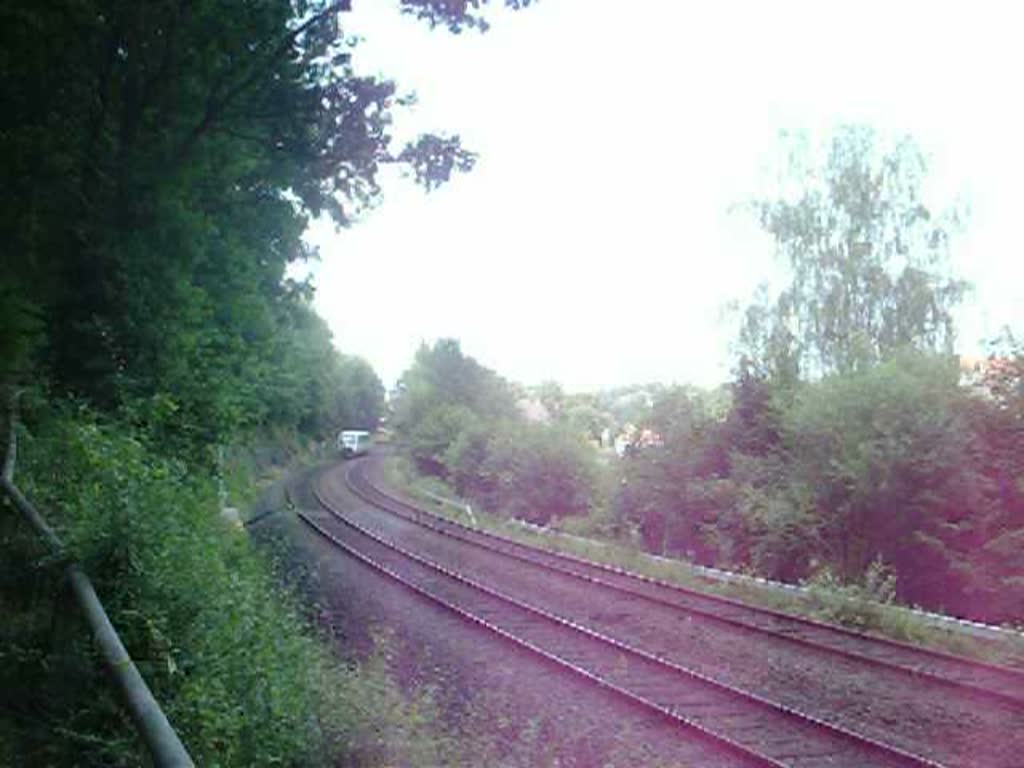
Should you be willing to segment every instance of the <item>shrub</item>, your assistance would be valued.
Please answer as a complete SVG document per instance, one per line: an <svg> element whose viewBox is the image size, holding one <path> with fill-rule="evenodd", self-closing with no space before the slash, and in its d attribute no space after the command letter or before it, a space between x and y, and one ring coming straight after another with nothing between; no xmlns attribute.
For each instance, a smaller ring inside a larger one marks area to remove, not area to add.
<svg viewBox="0 0 1024 768"><path fill-rule="evenodd" d="M481 482L491 508L534 523L545 524L554 518L586 514L593 502L597 483L597 466L593 451L575 435L563 429L530 424L503 424L488 441L487 457L482 463Z"/></svg>
<svg viewBox="0 0 1024 768"><path fill-rule="evenodd" d="M159 457L122 424L100 420L86 410L69 407L40 408L20 444L17 483L44 513L90 576L127 648L199 766L285 766L436 761L445 746L426 693L406 698L377 660L361 667L338 664L305 624L291 597L278 587L264 558L250 545L247 536L220 520L213 478L197 476L182 462ZM86 628L59 591L61 564L52 562L21 520L6 514L0 524L0 605L5 617L0 633L0 684L11 704L0 705L0 737L22 765L130 766L143 764L142 747L113 695Z"/></svg>
<svg viewBox="0 0 1024 768"><path fill-rule="evenodd" d="M893 604L896 594L896 577L892 571L879 557L866 568L863 578L856 582L842 582L827 568L823 568L806 582L813 612L825 620L861 629L878 628L884 624L885 608Z"/></svg>

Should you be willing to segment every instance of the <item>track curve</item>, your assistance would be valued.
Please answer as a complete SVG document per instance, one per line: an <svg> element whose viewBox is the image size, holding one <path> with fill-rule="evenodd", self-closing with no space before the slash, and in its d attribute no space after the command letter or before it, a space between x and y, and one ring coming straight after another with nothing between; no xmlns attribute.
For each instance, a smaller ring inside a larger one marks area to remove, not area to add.
<svg viewBox="0 0 1024 768"><path fill-rule="evenodd" d="M346 470L346 482L351 490L366 501L418 524L482 548L633 595L643 600L664 604L740 630L772 638L782 642L816 649L902 674L913 680L929 680L969 694L993 699L1024 711L1024 671L966 658L889 639L857 632L851 629L744 603L727 597L699 591L572 555L530 546L496 534L467 526L423 509L384 491L366 476L366 462L358 462Z"/></svg>
<svg viewBox="0 0 1024 768"><path fill-rule="evenodd" d="M477 620L494 623L505 632L594 677L601 684L654 708L730 747L748 752L761 765L819 765L842 766L891 765L938 766L938 762L891 746L716 681L665 659L599 634L570 620L503 594L387 540L350 518L314 487L321 504L330 511L346 533L327 531L305 516L304 521L327 538L338 539L350 554L361 553L393 573L402 574L426 592L453 589L452 582L473 594L454 597L451 591L433 599L448 600ZM494 604L480 607L481 594ZM418 576L410 573L411 563L421 570ZM376 547L375 554L366 555L366 550Z"/></svg>

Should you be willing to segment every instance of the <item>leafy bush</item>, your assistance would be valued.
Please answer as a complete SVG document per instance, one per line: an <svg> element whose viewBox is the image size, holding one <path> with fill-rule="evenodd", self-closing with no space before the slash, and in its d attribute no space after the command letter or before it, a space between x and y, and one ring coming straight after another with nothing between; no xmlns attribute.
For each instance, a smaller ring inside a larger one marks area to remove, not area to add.
<svg viewBox="0 0 1024 768"><path fill-rule="evenodd" d="M217 515L217 498L212 482L192 476L183 463L154 456L139 439L124 434L124 425L101 422L86 411L64 408L35 422L22 442L18 481L62 535L71 553L90 575L126 645L199 764L275 764L318 759L307 750L318 742L315 687L317 649L241 534L230 531ZM100 668L87 644L76 639L68 653L78 657L71 665L90 682L77 693L63 692L67 701L29 740L44 737L75 711L76 728L84 733L109 734L109 704L92 706L98 688L106 700L105 684L93 671ZM108 748L103 739L81 761L98 764L133 764L135 749ZM29 697L47 662L44 654L37 665L23 668L14 684Z"/></svg>
<svg viewBox="0 0 1024 768"><path fill-rule="evenodd" d="M413 364L402 378L402 392L396 403L395 425L404 448L419 470L452 483L458 493L483 503L487 508L537 523L546 523L553 518L586 513L594 501L597 471L594 454L576 428L524 422L516 409L511 385L463 353L457 341L443 338L430 347L424 345L418 350Z"/></svg>
<svg viewBox="0 0 1024 768"><path fill-rule="evenodd" d="M159 457L121 424L102 421L86 410L70 407L38 409L21 441L16 481L49 519L92 579L125 645L199 766L313 765L433 761L443 745L427 695L407 699L375 660L364 669L338 664L306 626L291 598L276 585L267 564L244 535L220 520L214 482L193 474L179 461ZM0 688L11 694L0 708L0 733L23 765L142 765L141 748L104 675L87 630L58 589L61 565L47 558L19 519L5 514L1 527L0 605L6 618L0 633Z"/></svg>
<svg viewBox="0 0 1024 768"><path fill-rule="evenodd" d="M498 428L487 444L487 456L480 469L481 487L491 508L534 523L545 524L555 518L586 514L592 505L596 489L597 469L593 451L574 434L563 429L531 424L506 424Z"/></svg>
<svg viewBox="0 0 1024 768"><path fill-rule="evenodd" d="M987 480L972 459L971 427L958 413L960 398L955 371L946 359L906 353L876 367L852 375L831 378L803 388L785 417L786 440L791 452L789 479L813 490L817 530L823 547L818 556L832 565L843 579L853 582L880 556L899 572L902 597L934 604L961 593L969 582L963 545L970 527L988 513Z"/></svg>
<svg viewBox="0 0 1024 768"><path fill-rule="evenodd" d="M1020 542L1024 521L1023 455L1024 439L1019 403L1008 386L980 393L960 387L956 367L949 357L904 351L877 365L784 388L740 371L730 410L723 419L704 413L686 392L654 404L665 446L639 449L622 462L624 482L615 498L620 517L635 524L648 551L679 554L703 563L753 572L794 582L827 567L838 583L859 584L879 556L897 573L900 600L997 622L1020 618L1021 604L1018 576L1024 563ZM1016 368L1006 362L995 368L1016 382Z"/></svg>
<svg viewBox="0 0 1024 768"><path fill-rule="evenodd" d="M421 470L444 477L448 469L446 454L459 439L462 434L478 428L479 421L472 411L462 406L442 404L432 408L425 415L409 432L407 442L410 454Z"/></svg>
<svg viewBox="0 0 1024 768"><path fill-rule="evenodd" d="M839 580L828 567L823 568L806 582L813 612L825 620L861 629L876 628L882 624L885 606L893 604L896 593L896 575L877 557L868 567L860 580L851 583Z"/></svg>

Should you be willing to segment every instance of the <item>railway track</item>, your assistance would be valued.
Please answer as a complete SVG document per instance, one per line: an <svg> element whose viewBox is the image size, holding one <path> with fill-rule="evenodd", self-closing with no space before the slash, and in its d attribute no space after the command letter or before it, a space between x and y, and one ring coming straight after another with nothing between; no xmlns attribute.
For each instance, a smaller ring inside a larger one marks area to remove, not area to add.
<svg viewBox="0 0 1024 768"><path fill-rule="evenodd" d="M334 522L333 530L302 512L302 520L329 541L380 572L475 623L629 700L635 705L656 713L760 766L833 766L939 766L937 762L883 743L732 686L726 685L687 667L606 636L563 617L524 602L407 549L353 520L314 489Z"/></svg>
<svg viewBox="0 0 1024 768"><path fill-rule="evenodd" d="M623 593L746 633L799 647L804 647L900 674L911 680L935 683L958 693L994 700L1010 707L1024 710L1024 671L995 665L857 632L846 628L747 604L728 598L698 591L571 555L533 547L492 533L471 528L413 505L381 490L365 476L366 462L357 462L346 467L345 481L351 491L368 503L426 528L492 552Z"/></svg>

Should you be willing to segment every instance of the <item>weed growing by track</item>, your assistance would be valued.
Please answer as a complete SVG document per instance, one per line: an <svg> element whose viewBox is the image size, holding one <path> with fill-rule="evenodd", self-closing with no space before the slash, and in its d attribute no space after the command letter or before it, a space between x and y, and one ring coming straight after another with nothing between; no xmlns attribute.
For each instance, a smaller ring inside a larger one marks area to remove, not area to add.
<svg viewBox="0 0 1024 768"><path fill-rule="evenodd" d="M248 534L221 519L215 477L161 453L123 422L105 419L75 405L32 404L21 432L16 480L66 542L71 556L88 572L128 650L198 765L237 766L407 765L459 764L461 744L440 727L429 690L403 691L389 673L380 653L358 664L339 661L304 617L294 593L273 576L272 555L251 546ZM62 587L63 562L50 556L11 509L0 515L0 613L0 764L27 766L135 766L147 764L144 751L112 691L85 626ZM240 469L231 480L237 488L254 482Z"/></svg>
<svg viewBox="0 0 1024 768"><path fill-rule="evenodd" d="M639 550L634 542L626 542L609 535L609 526L600 518L567 518L553 528L541 529L473 507L478 527L523 543L608 564L681 586L731 598L800 616L840 624L861 631L996 663L1024 667L1024 640L1012 637L997 641L976 638L926 622L904 607L893 602L891 589L885 592L870 573L861 584L842 584L825 574L808 583L808 592L790 594L745 583L724 583L701 575L683 561L657 558ZM403 456L388 456L384 470L385 483L436 513L465 524L466 516L456 507L437 503L436 495L457 499L454 491L439 479L420 475Z"/></svg>

